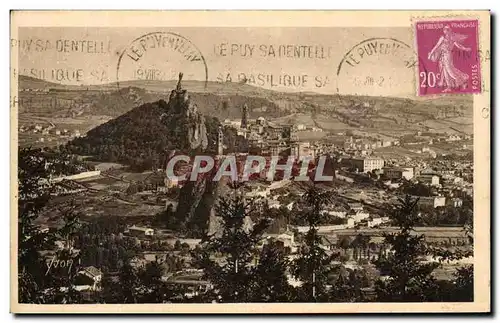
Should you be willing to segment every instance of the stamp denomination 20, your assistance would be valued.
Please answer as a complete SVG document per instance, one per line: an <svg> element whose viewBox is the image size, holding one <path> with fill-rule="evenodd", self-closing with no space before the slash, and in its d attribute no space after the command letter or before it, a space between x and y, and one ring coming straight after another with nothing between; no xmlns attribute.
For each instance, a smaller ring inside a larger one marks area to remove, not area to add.
<svg viewBox="0 0 500 323"><path fill-rule="evenodd" d="M444 20L442 21L420 21L416 23L416 41L419 58L418 81L418 96L448 93L481 93L481 82L478 40L478 20Z"/></svg>

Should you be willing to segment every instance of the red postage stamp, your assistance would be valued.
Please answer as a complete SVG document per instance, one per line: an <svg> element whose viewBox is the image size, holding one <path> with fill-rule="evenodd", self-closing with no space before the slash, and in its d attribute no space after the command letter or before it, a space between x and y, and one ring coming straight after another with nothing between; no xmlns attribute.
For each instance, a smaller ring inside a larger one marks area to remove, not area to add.
<svg viewBox="0 0 500 323"><path fill-rule="evenodd" d="M481 93L481 83L478 37L478 20L443 20L441 21L419 21L415 23L416 33L416 42L418 58L418 95L422 96L429 95L452 93L456 94Z"/></svg>

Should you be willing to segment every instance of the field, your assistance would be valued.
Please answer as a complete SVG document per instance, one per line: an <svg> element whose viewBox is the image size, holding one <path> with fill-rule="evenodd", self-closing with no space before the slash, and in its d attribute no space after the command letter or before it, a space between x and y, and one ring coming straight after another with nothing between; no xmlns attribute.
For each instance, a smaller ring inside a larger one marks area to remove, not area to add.
<svg viewBox="0 0 500 323"><path fill-rule="evenodd" d="M24 126L26 127L35 125L39 125L45 127L52 125L57 130L62 130L67 129L72 135L77 130L83 135L90 130L105 122L109 121L112 117L104 116L93 116L73 118L59 118L43 117L29 113L19 113L18 122L19 127ZM32 131L18 132L20 147L32 146L36 147L55 146L62 144L64 144L72 138L70 135L43 134L40 132L35 133Z"/></svg>
<svg viewBox="0 0 500 323"><path fill-rule="evenodd" d="M140 192L135 194L128 194L126 193L131 181L141 181L152 173L151 172L141 173L126 173L120 170L115 170L124 176L124 180L112 177L100 175L92 178L76 180L74 181L82 185L88 189L85 192L76 194L53 196L49 202L48 206L37 220L38 224L45 225L51 227L58 227L63 224L62 215L63 210L71 205L76 206L76 211L82 214L84 221L86 217L116 216L128 218L139 218L155 216L159 212L165 209L165 196L151 191Z"/></svg>
<svg viewBox="0 0 500 323"><path fill-rule="evenodd" d="M422 153L420 154L413 152L406 148L398 146L392 146L390 147L386 147L378 148L374 151L374 155L382 157L386 159L398 159L402 157L402 156L406 156L412 158L423 157L427 155L428 157L428 153ZM417 147L413 148L417 150Z"/></svg>

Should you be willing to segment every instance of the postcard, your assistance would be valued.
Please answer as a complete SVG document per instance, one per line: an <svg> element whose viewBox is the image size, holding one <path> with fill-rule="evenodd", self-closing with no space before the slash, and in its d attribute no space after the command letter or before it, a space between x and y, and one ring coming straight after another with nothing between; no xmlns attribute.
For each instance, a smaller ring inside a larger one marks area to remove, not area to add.
<svg viewBox="0 0 500 323"><path fill-rule="evenodd" d="M490 312L490 106L490 11L11 11L11 57L11 313L419 313Z"/></svg>

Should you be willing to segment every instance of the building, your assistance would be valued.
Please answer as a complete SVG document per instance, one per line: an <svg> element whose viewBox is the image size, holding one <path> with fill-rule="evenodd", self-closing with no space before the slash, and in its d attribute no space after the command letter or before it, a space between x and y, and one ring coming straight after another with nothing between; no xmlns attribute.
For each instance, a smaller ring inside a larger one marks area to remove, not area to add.
<svg viewBox="0 0 500 323"><path fill-rule="evenodd" d="M240 127L243 129L246 129L248 125L248 107L245 103L242 109L242 116L241 123Z"/></svg>
<svg viewBox="0 0 500 323"><path fill-rule="evenodd" d="M78 180L91 178L100 176L101 172L100 170L95 170L97 171L87 171L76 174L64 176L54 178L50 179L55 183L60 182L64 180Z"/></svg>
<svg viewBox="0 0 500 323"><path fill-rule="evenodd" d="M457 207L461 207L463 204L463 200L460 198L457 197L449 199L447 204L456 208Z"/></svg>
<svg viewBox="0 0 500 323"><path fill-rule="evenodd" d="M103 276L103 273L97 268L93 266L89 266L84 268L78 272L78 274L76 278L76 285L80 285L89 286L91 290L98 290L101 281Z"/></svg>
<svg viewBox="0 0 500 323"><path fill-rule="evenodd" d="M352 158L348 160L349 163L352 168L357 169L357 171L365 173L368 172L378 169L382 169L384 166L384 160L380 158L376 157L365 157L363 158Z"/></svg>
<svg viewBox="0 0 500 323"><path fill-rule="evenodd" d="M411 180L414 176L414 171L413 167L384 167L383 169L384 177L391 180L404 178L408 180Z"/></svg>
<svg viewBox="0 0 500 323"><path fill-rule="evenodd" d="M297 144L298 155L296 156L301 157L310 156L314 161L315 157L315 147L308 142L301 142Z"/></svg>
<svg viewBox="0 0 500 323"><path fill-rule="evenodd" d="M416 177L419 182L433 186L438 186L440 183L440 177L434 174L422 174Z"/></svg>
<svg viewBox="0 0 500 323"><path fill-rule="evenodd" d="M135 236L153 236L154 234L154 229L150 228L143 227L139 227L134 225L128 229L129 234Z"/></svg>
<svg viewBox="0 0 500 323"><path fill-rule="evenodd" d="M356 212L360 212L364 210L364 208L362 204L360 203L349 203L349 208L354 211Z"/></svg>
<svg viewBox="0 0 500 323"><path fill-rule="evenodd" d="M349 217L353 219L355 223L360 222L370 217L370 214L366 212L362 211L359 211L354 213L349 214Z"/></svg>
<svg viewBox="0 0 500 323"><path fill-rule="evenodd" d="M271 242L269 241L274 241L282 245L282 247L287 249L290 251L289 252L293 253L297 251L297 247L294 240L294 235L292 234L286 233L283 233L279 234L264 234L262 242L263 243L265 244Z"/></svg>
<svg viewBox="0 0 500 323"><path fill-rule="evenodd" d="M218 156L222 156L223 154L223 132L222 127L219 127L218 131L217 144L217 154Z"/></svg>
<svg viewBox="0 0 500 323"><path fill-rule="evenodd" d="M274 124L270 124L268 123L264 131L265 131L267 136L273 139L281 139L283 138L284 128L280 126Z"/></svg>
<svg viewBox="0 0 500 323"><path fill-rule="evenodd" d="M331 216L332 216L340 218L346 218L347 213L346 211L330 210L325 212Z"/></svg>
<svg viewBox="0 0 500 323"><path fill-rule="evenodd" d="M424 197L420 196L422 197L413 197L419 199L417 204L420 206L430 207L434 208L441 207L445 206L446 202L446 198L443 196L438 196Z"/></svg>
<svg viewBox="0 0 500 323"><path fill-rule="evenodd" d="M372 227L378 226L382 224L390 221L389 217L373 217L372 219L368 221L367 225L369 228Z"/></svg>
<svg viewBox="0 0 500 323"><path fill-rule="evenodd" d="M172 178L169 178L167 175L164 179L164 187L168 190L179 186L179 182L177 178L176 177Z"/></svg>

